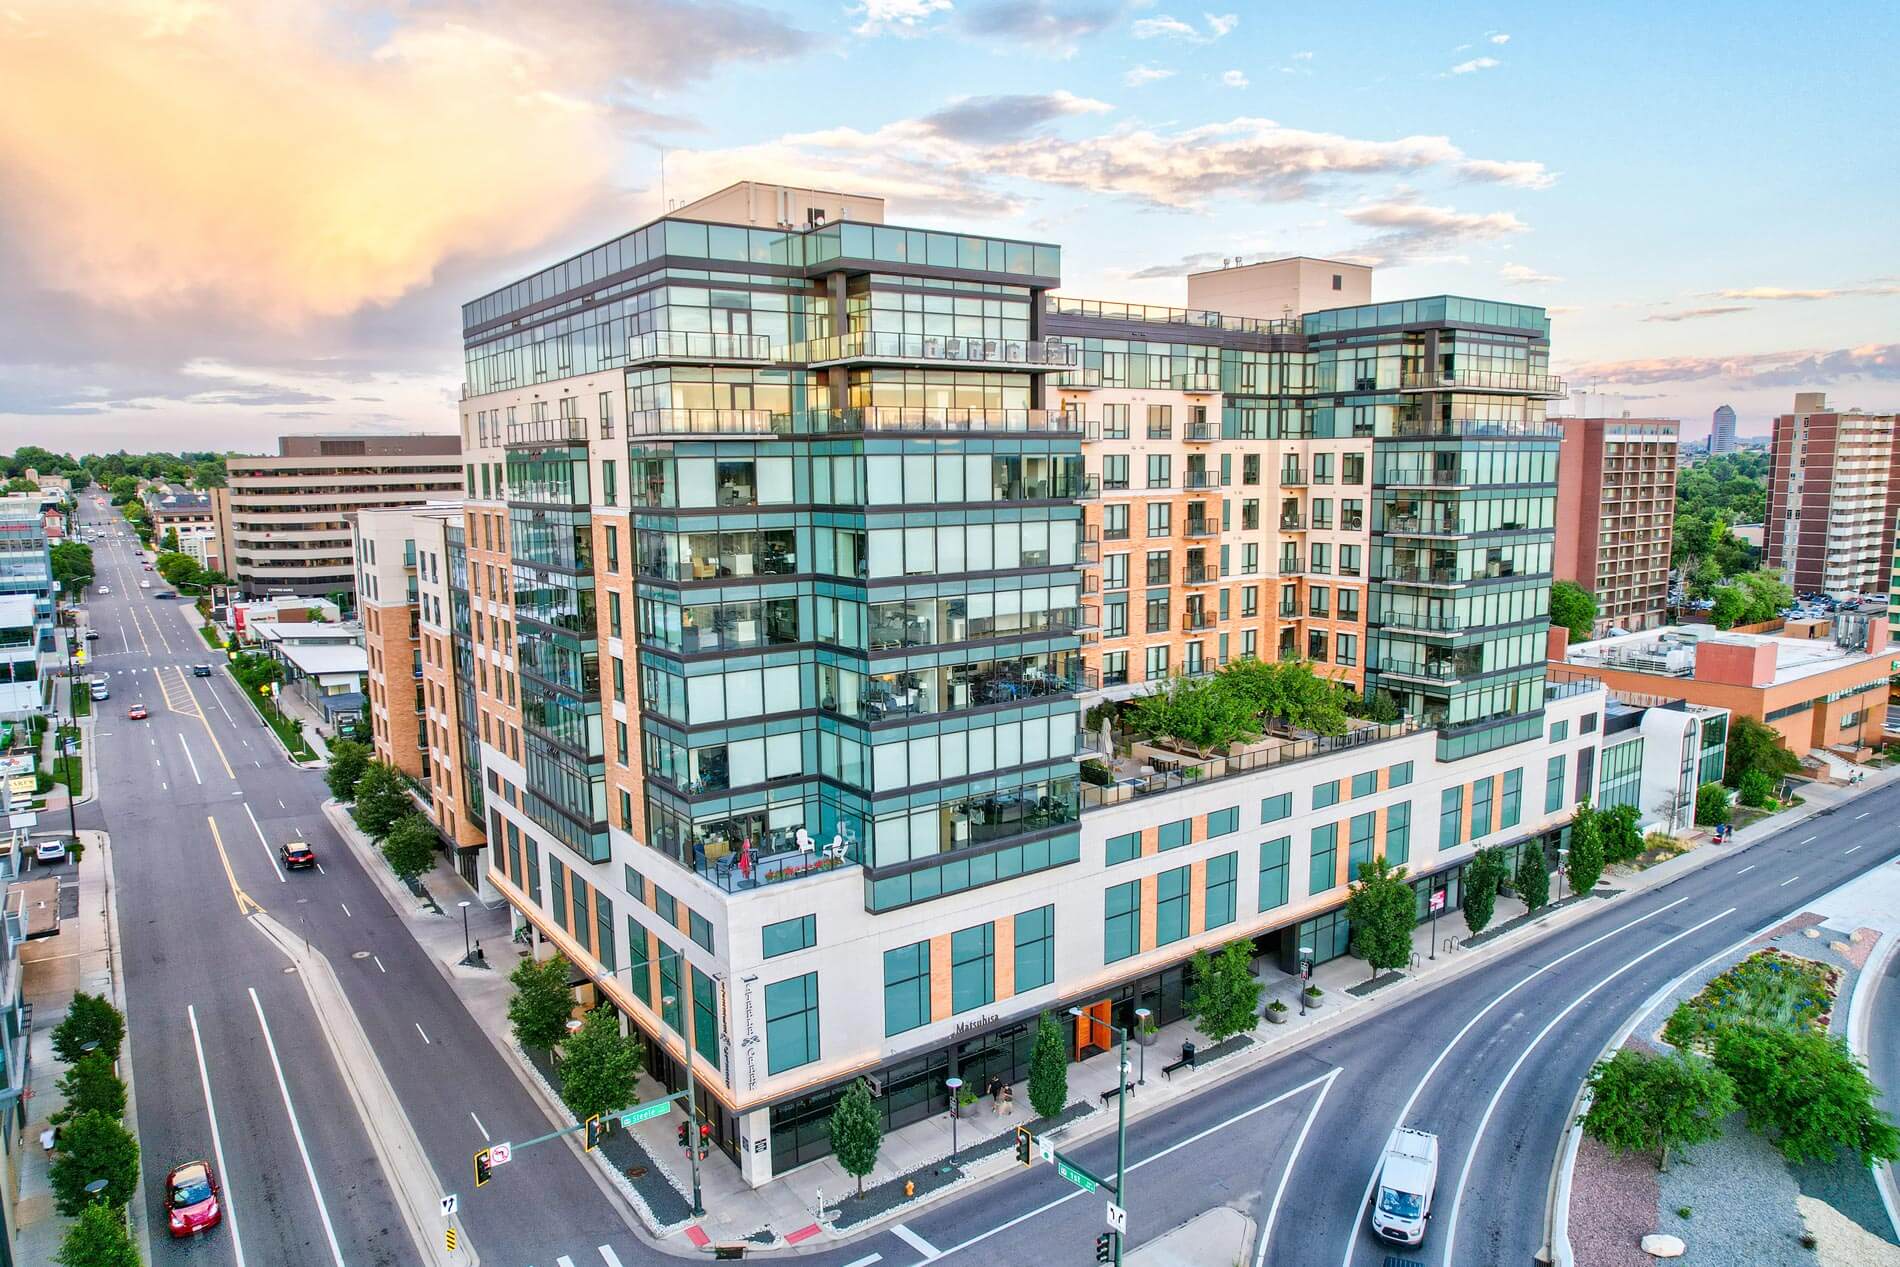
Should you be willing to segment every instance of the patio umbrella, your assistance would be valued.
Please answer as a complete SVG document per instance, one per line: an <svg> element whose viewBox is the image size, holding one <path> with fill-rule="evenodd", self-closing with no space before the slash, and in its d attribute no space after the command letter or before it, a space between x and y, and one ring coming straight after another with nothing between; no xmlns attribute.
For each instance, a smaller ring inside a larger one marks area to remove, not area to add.
<svg viewBox="0 0 1900 1267"><path fill-rule="evenodd" d="M753 866L753 844L751 839L748 835L742 841L738 865L742 877L749 879L751 875Z"/></svg>
<svg viewBox="0 0 1900 1267"><path fill-rule="evenodd" d="M1113 756L1114 752L1111 727L1109 722L1105 717L1100 726L1100 736L1101 752L1106 756Z"/></svg>

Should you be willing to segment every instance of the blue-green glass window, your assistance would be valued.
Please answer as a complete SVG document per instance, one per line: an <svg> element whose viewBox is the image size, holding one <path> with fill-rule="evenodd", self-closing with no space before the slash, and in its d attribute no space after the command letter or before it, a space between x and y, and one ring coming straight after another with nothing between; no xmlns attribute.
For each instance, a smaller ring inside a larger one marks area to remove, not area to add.
<svg viewBox="0 0 1900 1267"><path fill-rule="evenodd" d="M1311 833L1310 845L1309 894L1318 894L1336 886L1336 865L1338 824L1333 823L1314 828Z"/></svg>
<svg viewBox="0 0 1900 1267"><path fill-rule="evenodd" d="M1019 995L1028 990L1050 984L1053 980L1054 906L1049 905L1018 914L1013 921L1015 962L1014 971L1014 992Z"/></svg>
<svg viewBox="0 0 1900 1267"><path fill-rule="evenodd" d="M1626 804L1636 806L1640 797L1641 769L1644 751L1644 740L1639 736L1629 741L1604 750L1598 780L1598 794L1595 801L1597 809L1607 809Z"/></svg>
<svg viewBox="0 0 1900 1267"><path fill-rule="evenodd" d="M1441 819L1438 848L1442 851L1456 847L1463 842L1462 805L1464 787L1460 785L1444 789L1441 794Z"/></svg>
<svg viewBox="0 0 1900 1267"><path fill-rule="evenodd" d="M922 1026L930 1020L929 942L924 941L884 952L884 996L885 1034L889 1036Z"/></svg>
<svg viewBox="0 0 1900 1267"><path fill-rule="evenodd" d="M575 929L577 936L583 939L587 937L586 926L589 916L589 887L579 872L569 870L569 880Z"/></svg>
<svg viewBox="0 0 1900 1267"><path fill-rule="evenodd" d="M1262 843L1260 847L1259 910L1263 912L1285 905L1290 897L1290 837L1284 836Z"/></svg>
<svg viewBox="0 0 1900 1267"><path fill-rule="evenodd" d="M1192 834L1192 819L1183 819L1161 824L1158 830L1158 849L1164 851L1183 846L1191 842Z"/></svg>
<svg viewBox="0 0 1900 1267"><path fill-rule="evenodd" d="M617 967L612 904L601 891L595 891L594 900L596 927L596 958L603 968L611 974Z"/></svg>
<svg viewBox="0 0 1900 1267"><path fill-rule="evenodd" d="M1104 963L1110 963L1135 955L1139 949L1139 923L1140 889L1139 880L1109 887L1105 890Z"/></svg>
<svg viewBox="0 0 1900 1267"><path fill-rule="evenodd" d="M1353 816L1350 823L1348 873L1348 879L1354 881L1359 878L1361 865L1372 861L1374 854L1374 843L1376 820L1375 811Z"/></svg>
<svg viewBox="0 0 1900 1267"><path fill-rule="evenodd" d="M645 902L645 880L633 867L623 865L623 886L626 892L637 901Z"/></svg>
<svg viewBox="0 0 1900 1267"><path fill-rule="evenodd" d="M1377 790L1378 774L1377 770L1368 770L1352 776L1352 797L1359 798L1374 794Z"/></svg>
<svg viewBox="0 0 1900 1267"><path fill-rule="evenodd" d="M526 841L528 889L530 898L537 905L541 905L542 899L540 856L539 845L530 836Z"/></svg>
<svg viewBox="0 0 1900 1267"><path fill-rule="evenodd" d="M1505 772L1500 810L1500 829L1507 829L1517 826L1521 819L1522 791L1523 771L1521 767Z"/></svg>
<svg viewBox="0 0 1900 1267"><path fill-rule="evenodd" d="M1264 798L1261 803L1261 824L1268 824L1291 816L1291 793L1283 793L1272 797Z"/></svg>
<svg viewBox="0 0 1900 1267"><path fill-rule="evenodd" d="M1339 784L1338 779L1314 786L1312 794L1312 806L1315 810L1328 807L1337 804L1339 797Z"/></svg>
<svg viewBox="0 0 1900 1267"><path fill-rule="evenodd" d="M990 1003L994 997L994 924L985 924L954 932L951 937L951 1011L959 1013Z"/></svg>
<svg viewBox="0 0 1900 1267"><path fill-rule="evenodd" d="M693 941L709 952L714 950L714 935L711 923L699 914L689 910L689 935Z"/></svg>
<svg viewBox="0 0 1900 1267"><path fill-rule="evenodd" d="M1549 738L1551 743L1563 742L1567 739L1569 731L1569 723L1567 719L1553 722L1550 728Z"/></svg>
<svg viewBox="0 0 1900 1267"><path fill-rule="evenodd" d="M1105 846L1105 860L1107 865L1113 865L1139 857L1141 850L1141 831L1136 831L1109 838Z"/></svg>
<svg viewBox="0 0 1900 1267"><path fill-rule="evenodd" d="M1239 806L1235 806L1210 812L1207 817L1207 826L1206 837L1210 839L1238 831Z"/></svg>
<svg viewBox="0 0 1900 1267"><path fill-rule="evenodd" d="M1156 945L1164 945L1184 938L1188 935L1189 921L1189 900L1191 885L1191 867L1181 867L1160 873L1157 878Z"/></svg>
<svg viewBox="0 0 1900 1267"><path fill-rule="evenodd" d="M626 936L629 962L627 976L631 992L642 1002L651 1007L650 960L648 950L648 936L644 927L631 915L626 918Z"/></svg>
<svg viewBox="0 0 1900 1267"><path fill-rule="evenodd" d="M1562 755L1549 757L1547 766L1545 813L1553 813L1561 810L1565 801L1565 779L1567 768L1566 758Z"/></svg>
<svg viewBox="0 0 1900 1267"><path fill-rule="evenodd" d="M1385 856L1392 865L1405 864L1409 859L1409 824L1411 806L1409 802L1401 802L1389 807L1385 843Z"/></svg>
<svg viewBox="0 0 1900 1267"><path fill-rule="evenodd" d="M816 973L809 973L783 981L767 984L764 990L768 1074L777 1074L817 1060L820 1055L819 1037L818 978Z"/></svg>
<svg viewBox="0 0 1900 1267"><path fill-rule="evenodd" d="M1408 761L1396 764L1388 769L1388 789L1394 789L1408 785L1413 781L1413 763Z"/></svg>
<svg viewBox="0 0 1900 1267"><path fill-rule="evenodd" d="M1478 779L1472 786L1471 836L1474 841L1482 838L1493 830L1493 781L1489 778Z"/></svg>
<svg viewBox="0 0 1900 1267"><path fill-rule="evenodd" d="M815 945L815 915L807 915L766 925L762 929L763 957L769 958L809 948Z"/></svg>
<svg viewBox="0 0 1900 1267"><path fill-rule="evenodd" d="M564 928L568 926L568 917L566 869L563 863L557 858L550 856L549 860L550 894L554 919Z"/></svg>
<svg viewBox="0 0 1900 1267"><path fill-rule="evenodd" d="M720 1030L716 983L696 968L690 968L693 988L694 1049L716 1069L720 1064Z"/></svg>
<svg viewBox="0 0 1900 1267"><path fill-rule="evenodd" d="M662 1019L667 1026L677 1033L683 1033L681 1003L683 996L680 984L680 973L681 961L679 952L662 941L659 950L660 985L662 1002Z"/></svg>
<svg viewBox="0 0 1900 1267"><path fill-rule="evenodd" d="M654 885L654 910L667 925L677 928L677 904L675 898L663 889Z"/></svg>
<svg viewBox="0 0 1900 1267"><path fill-rule="evenodd" d="M1206 864L1203 909L1203 924L1205 929L1212 929L1233 922L1237 917L1237 890L1238 852L1232 852L1209 859Z"/></svg>

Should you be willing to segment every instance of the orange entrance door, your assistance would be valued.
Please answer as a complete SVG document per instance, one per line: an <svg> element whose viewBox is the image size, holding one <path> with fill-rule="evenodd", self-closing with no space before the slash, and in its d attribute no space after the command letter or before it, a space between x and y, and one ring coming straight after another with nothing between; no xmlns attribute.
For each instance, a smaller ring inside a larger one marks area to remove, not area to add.
<svg viewBox="0 0 1900 1267"><path fill-rule="evenodd" d="M1090 1005L1083 1010L1083 1014L1075 1018L1074 1040L1073 1045L1074 1059L1079 1061L1094 1053L1108 1050L1111 1031L1107 1028L1112 1014L1112 1004L1110 1000L1104 999Z"/></svg>

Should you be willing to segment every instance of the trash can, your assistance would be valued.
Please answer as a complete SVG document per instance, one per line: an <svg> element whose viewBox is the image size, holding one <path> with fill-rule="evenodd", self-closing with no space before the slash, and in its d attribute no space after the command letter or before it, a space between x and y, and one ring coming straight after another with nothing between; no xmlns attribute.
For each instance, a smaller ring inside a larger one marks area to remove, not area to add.
<svg viewBox="0 0 1900 1267"><path fill-rule="evenodd" d="M1182 1043L1181 1058L1192 1067L1194 1063L1196 1054L1196 1045L1191 1041L1186 1041Z"/></svg>

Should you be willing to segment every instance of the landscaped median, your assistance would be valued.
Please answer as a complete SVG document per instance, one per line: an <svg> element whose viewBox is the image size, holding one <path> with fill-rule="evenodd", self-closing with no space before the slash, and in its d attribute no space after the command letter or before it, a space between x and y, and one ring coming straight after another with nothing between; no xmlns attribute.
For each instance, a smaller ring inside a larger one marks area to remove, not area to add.
<svg viewBox="0 0 1900 1267"><path fill-rule="evenodd" d="M272 701L271 691L282 679L282 667L267 656L252 654L239 654L232 657L227 667L242 689L242 693L284 746L292 760L302 762L314 760L316 755L303 735L301 722L288 718Z"/></svg>

